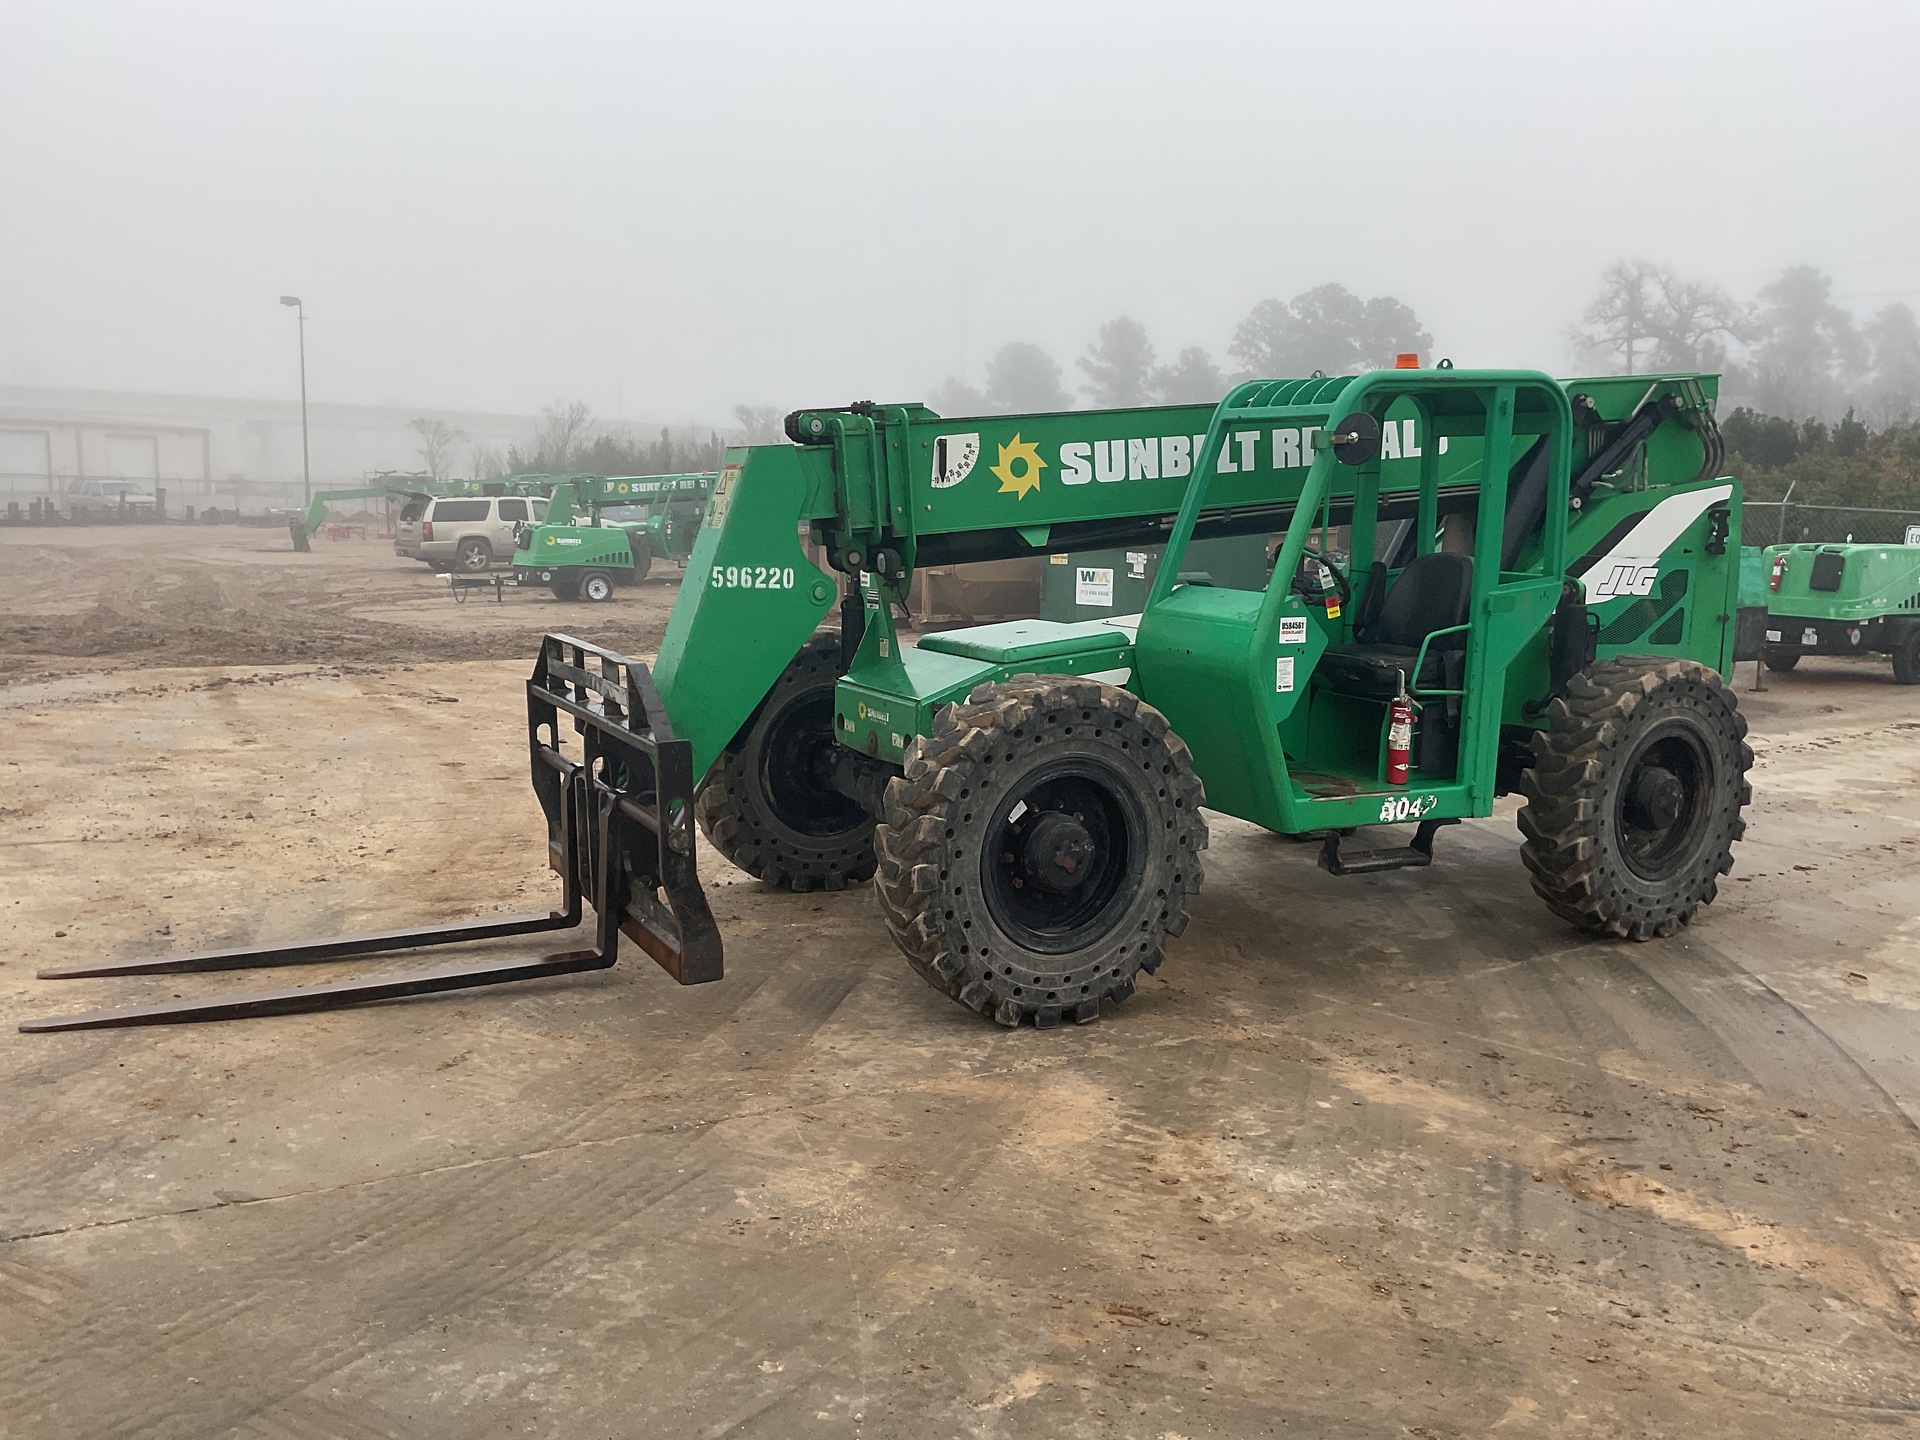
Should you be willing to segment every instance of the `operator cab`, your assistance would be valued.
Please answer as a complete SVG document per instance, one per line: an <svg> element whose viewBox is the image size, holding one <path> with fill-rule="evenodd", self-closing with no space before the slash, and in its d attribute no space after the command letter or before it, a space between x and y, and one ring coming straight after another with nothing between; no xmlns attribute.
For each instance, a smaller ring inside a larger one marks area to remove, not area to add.
<svg viewBox="0 0 1920 1440"><path fill-rule="evenodd" d="M1564 392L1542 376L1442 371L1387 372L1358 391L1362 409L1341 419L1327 412L1351 380L1277 382L1246 407L1245 423L1269 429L1316 418L1324 430L1300 487L1264 593L1232 595L1191 587L1151 595L1141 630L1141 688L1202 756L1245 756L1241 762L1203 766L1210 804L1289 832L1353 823L1354 804L1375 796L1372 820L1486 813L1512 665L1537 666L1546 691L1544 631L1561 593L1561 536L1542 525L1555 491L1565 505L1571 424ZM1404 694L1415 716L1408 782L1390 780L1389 729L1394 700ZM1215 427L1230 432L1241 417L1223 413ZM1492 475L1481 462L1491 452L1504 458Z"/></svg>

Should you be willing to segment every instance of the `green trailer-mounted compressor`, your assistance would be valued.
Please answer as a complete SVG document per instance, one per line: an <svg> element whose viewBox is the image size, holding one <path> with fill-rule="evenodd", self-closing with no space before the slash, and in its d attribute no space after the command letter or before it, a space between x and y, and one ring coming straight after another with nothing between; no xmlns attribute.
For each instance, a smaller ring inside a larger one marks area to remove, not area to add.
<svg viewBox="0 0 1920 1440"><path fill-rule="evenodd" d="M523 526L515 539L514 574L517 585L548 587L558 599L604 602L612 599L619 585L644 581L656 559L685 565L717 477L717 472L651 476L574 476L555 486L544 523Z"/></svg>
<svg viewBox="0 0 1920 1440"><path fill-rule="evenodd" d="M1769 547L1763 552L1768 591L1762 660L1774 672L1792 671L1803 655L1885 654L1891 657L1894 680L1903 685L1920 684L1920 545L1797 543Z"/></svg>
<svg viewBox="0 0 1920 1440"><path fill-rule="evenodd" d="M831 890L871 881L883 922L911 967L938 991L1003 1024L1090 1021L1157 967L1201 887L1207 808L1317 843L1320 863L1336 876L1431 864L1439 831L1520 792L1524 866L1550 911L1591 934L1644 940L1671 935L1714 898L1749 802L1747 728L1728 685L1738 573L1739 485L1724 475L1711 375L1556 380L1535 371L1453 369L1442 366L1240 384L1218 405L947 419L915 404L800 410L787 419L788 443L728 451L655 666L550 634L528 682L530 765L568 907L549 916L65 970L59 974L130 974L292 962L571 925L591 903L600 923L591 951L42 1021L27 1028L72 1028L303 1010L611 965L623 930L686 984L720 977L723 946L696 875L695 825L732 864L780 889ZM1165 549L1138 613L1077 622L1017 621L900 640L892 615L918 567L1149 545ZM1197 539L1281 535L1271 572L1237 584L1180 582ZM1349 529L1344 563L1329 538Z"/></svg>

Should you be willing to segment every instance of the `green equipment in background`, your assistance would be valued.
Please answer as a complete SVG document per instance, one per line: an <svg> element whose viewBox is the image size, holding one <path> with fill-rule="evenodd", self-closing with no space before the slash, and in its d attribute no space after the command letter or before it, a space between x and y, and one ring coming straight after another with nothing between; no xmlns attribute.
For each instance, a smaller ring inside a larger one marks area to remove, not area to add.
<svg viewBox="0 0 1920 1440"><path fill-rule="evenodd" d="M330 504L357 499L376 499L386 502L479 496L518 495L546 497L557 478L541 475L519 475L490 480L414 481L318 492L313 495L305 511L289 519L288 526L294 550L303 553L311 552L310 538L325 522Z"/></svg>
<svg viewBox="0 0 1920 1440"><path fill-rule="evenodd" d="M1920 684L1920 545L1797 543L1766 548L1763 564L1768 594L1762 658L1769 669L1782 673L1794 669L1802 655L1886 654L1891 657L1894 680L1903 685Z"/></svg>
<svg viewBox="0 0 1920 1440"><path fill-rule="evenodd" d="M644 581L656 559L685 564L718 472L670 475L613 477L573 476L554 487L545 522L524 527L517 537L513 572L518 585L548 587L557 598L601 603L612 599L619 585Z"/></svg>
<svg viewBox="0 0 1920 1440"><path fill-rule="evenodd" d="M569 910L514 923L525 929L576 924L582 898L601 913L594 951L38 1023L38 1029L303 1009L606 966L624 931L684 984L720 978L722 940L698 881L694 822L722 857L768 885L804 892L873 881L881 919L911 968L940 993L1002 1024L1088 1022L1158 968L1201 886L1209 809L1318 844L1321 865L1336 876L1430 865L1439 831L1520 792L1521 860L1550 911L1585 932L1640 941L1674 934L1716 897L1749 803L1747 727L1728 685L1739 584L1740 484L1723 475L1713 375L1556 379L1532 370L1458 370L1441 366L1242 383L1217 406L944 418L916 403L802 410L787 417L788 444L729 449L694 541L656 666L550 634L527 688L529 743L551 865L566 878ZM901 640L893 616L920 566L1164 547L1135 616L1003 622ZM1193 584L1200 541L1266 542L1280 536L1273 566ZM1351 849L1356 827L1417 826L1410 840ZM295 948L330 955L392 947L378 936ZM404 943L457 943L470 927L401 933ZM561 752L566 731L584 733L582 760Z"/></svg>

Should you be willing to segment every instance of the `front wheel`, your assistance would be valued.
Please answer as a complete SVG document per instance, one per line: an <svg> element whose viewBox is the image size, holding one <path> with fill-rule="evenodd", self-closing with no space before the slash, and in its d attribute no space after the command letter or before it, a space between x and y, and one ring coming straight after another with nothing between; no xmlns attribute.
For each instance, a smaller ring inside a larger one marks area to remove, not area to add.
<svg viewBox="0 0 1920 1440"><path fill-rule="evenodd" d="M492 565L492 550L485 540L471 537L461 542L457 550L456 563L459 569L470 572L484 571Z"/></svg>
<svg viewBox="0 0 1920 1440"><path fill-rule="evenodd" d="M766 883L799 892L842 890L875 874L874 819L861 805L834 787L830 780L840 745L834 729L834 693L839 674L839 635L824 631L814 636L783 672L746 726L716 761L699 795L695 814L706 837L729 862Z"/></svg>
<svg viewBox="0 0 1920 1440"><path fill-rule="evenodd" d="M652 567L653 559L652 553L645 545L636 543L631 548L632 569L629 577L630 581L637 584L647 578Z"/></svg>
<svg viewBox="0 0 1920 1440"><path fill-rule="evenodd" d="M1592 933L1641 940L1672 935L1717 895L1717 878L1732 869L1731 845L1745 832L1741 810L1752 797L1746 774L1754 759L1735 697L1717 673L1693 661L1625 656L1597 663L1575 677L1547 710L1548 726L1533 738L1534 764L1521 778L1523 854L1535 890L1555 914Z"/></svg>
<svg viewBox="0 0 1920 1440"><path fill-rule="evenodd" d="M1097 1019L1102 999L1128 999L1138 973L1159 968L1163 939L1185 931L1188 898L1200 889L1207 828L1200 809L1204 795L1187 749L1160 713L1125 690L1090 680L1042 675L978 688L965 705L947 708L930 735L910 744L903 776L889 783L878 842L877 900L893 938L917 974L952 999L1009 1027L1030 1019L1040 1027Z"/></svg>

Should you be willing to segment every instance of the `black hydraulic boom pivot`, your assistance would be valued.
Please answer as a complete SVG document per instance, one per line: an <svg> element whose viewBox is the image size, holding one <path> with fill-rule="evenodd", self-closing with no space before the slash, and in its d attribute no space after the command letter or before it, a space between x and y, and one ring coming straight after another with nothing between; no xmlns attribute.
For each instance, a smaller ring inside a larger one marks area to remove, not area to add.
<svg viewBox="0 0 1920 1440"><path fill-rule="evenodd" d="M691 743L675 737L646 665L564 634L548 634L527 687L529 748L533 783L547 820L549 864L564 880L563 906L553 912L283 944L61 967L39 972L46 979L172 974L318 963L381 953L576 928L588 903L597 914L592 948L327 983L50 1017L21 1024L26 1032L126 1027L311 1012L391 999L604 969L614 965L623 930L682 985L719 980L723 972L722 940L699 883L695 861ZM570 715L585 752L577 761L560 752L560 714Z"/></svg>

